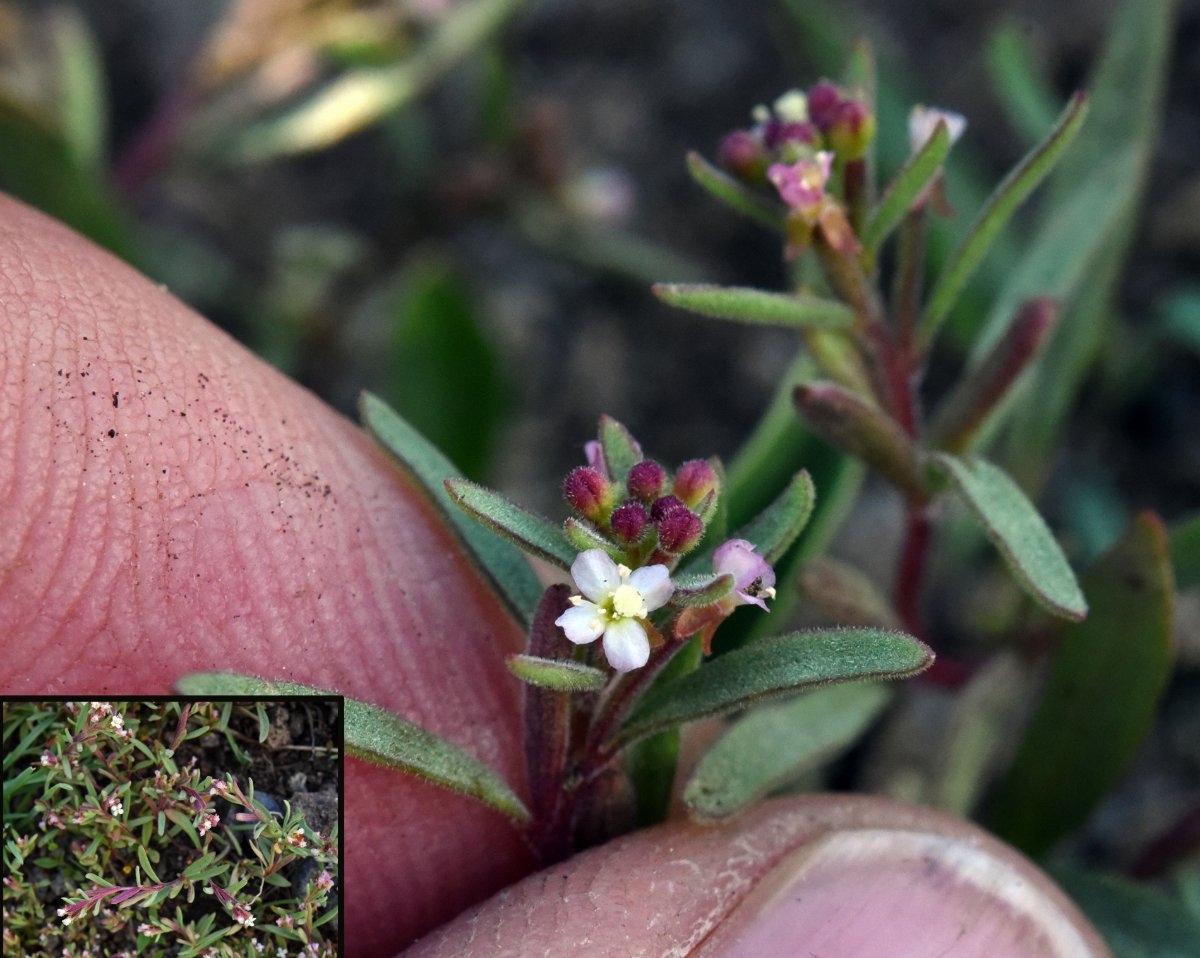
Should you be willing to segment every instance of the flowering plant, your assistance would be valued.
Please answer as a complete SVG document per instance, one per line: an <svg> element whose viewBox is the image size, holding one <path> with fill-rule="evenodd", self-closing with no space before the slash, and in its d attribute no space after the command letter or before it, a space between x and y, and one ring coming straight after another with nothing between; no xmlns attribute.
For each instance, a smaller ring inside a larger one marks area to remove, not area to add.
<svg viewBox="0 0 1200 958"><path fill-rule="evenodd" d="M264 749L256 733L270 728L266 705L236 706L230 702L12 702L4 702L5 767L13 768L5 801L5 954L132 955L137 953L238 956L333 955L336 950L338 835L337 817L317 830L297 805L259 792L244 774L208 770L219 754L248 762ZM324 762L332 773L337 765L316 754L307 774L314 779Z"/></svg>

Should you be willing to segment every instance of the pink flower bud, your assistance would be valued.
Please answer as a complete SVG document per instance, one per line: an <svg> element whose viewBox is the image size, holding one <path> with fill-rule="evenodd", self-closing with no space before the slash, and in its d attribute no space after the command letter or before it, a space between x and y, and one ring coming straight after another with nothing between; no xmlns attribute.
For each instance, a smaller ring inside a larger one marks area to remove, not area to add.
<svg viewBox="0 0 1200 958"><path fill-rule="evenodd" d="M747 182L761 181L764 175L767 161L763 143L751 131L735 130L724 137L719 147L718 154L719 164L736 177Z"/></svg>
<svg viewBox="0 0 1200 958"><path fill-rule="evenodd" d="M807 102L810 120L817 128L823 132L831 128L834 122L836 109L842 101L842 94L836 85L826 80L822 80L809 89L807 96Z"/></svg>
<svg viewBox="0 0 1200 958"><path fill-rule="evenodd" d="M690 551L699 541L703 534L704 528L701 518L685 507L670 510L656 521L660 548L669 553L677 555Z"/></svg>
<svg viewBox="0 0 1200 958"><path fill-rule="evenodd" d="M828 132L828 142L843 159L852 160L861 158L866 152L874 136L876 125L874 116L862 101L849 99L841 101L835 112L832 125Z"/></svg>
<svg viewBox="0 0 1200 958"><path fill-rule="evenodd" d="M564 480L563 493L568 502L581 516L595 523L604 519L612 503L612 491L610 482L596 469L590 466L575 468Z"/></svg>
<svg viewBox="0 0 1200 958"><path fill-rule="evenodd" d="M626 484L630 494L640 500L647 503L651 502L660 496L666 483L666 474L662 466L652 460L642 460L631 467L628 475Z"/></svg>
<svg viewBox="0 0 1200 958"><path fill-rule="evenodd" d="M719 477L711 464L704 460L697 459L685 462L676 471L673 489L674 494L685 504L690 507L698 506L708 494L719 490Z"/></svg>
<svg viewBox="0 0 1200 958"><path fill-rule="evenodd" d="M768 149L773 151L781 149L790 144L799 144L810 147L816 147L820 136L819 132L812 122L792 122L772 121L765 125L763 138L764 144Z"/></svg>
<svg viewBox="0 0 1200 958"><path fill-rule="evenodd" d="M646 508L642 503L636 500L631 499L624 502L613 511L610 522L613 533L622 541L627 544L632 544L640 539L650 521Z"/></svg>
<svg viewBox="0 0 1200 958"><path fill-rule="evenodd" d="M650 511L651 518L656 522L672 512L682 510L688 511L685 503L680 499L673 495L669 495L658 498L652 505Z"/></svg>

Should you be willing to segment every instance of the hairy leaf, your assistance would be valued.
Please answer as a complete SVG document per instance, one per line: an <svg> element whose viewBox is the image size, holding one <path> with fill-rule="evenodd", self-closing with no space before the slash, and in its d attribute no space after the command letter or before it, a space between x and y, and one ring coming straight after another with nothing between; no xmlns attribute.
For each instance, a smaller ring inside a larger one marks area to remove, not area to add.
<svg viewBox="0 0 1200 958"><path fill-rule="evenodd" d="M707 316L754 324L779 326L791 328L846 329L854 325L855 311L841 302L803 294L780 293L744 287L726 287L709 284L658 283L652 287L652 292L665 303Z"/></svg>
<svg viewBox="0 0 1200 958"><path fill-rule="evenodd" d="M604 671L572 660L552 659L523 654L515 654L507 657L506 664L509 670L522 681L538 687L567 692L594 691L603 687L608 677Z"/></svg>
<svg viewBox="0 0 1200 958"><path fill-rule="evenodd" d="M494 491L461 478L447 479L444 486L452 501L489 528L511 540L523 549L567 570L576 557L576 553L557 525L527 510Z"/></svg>

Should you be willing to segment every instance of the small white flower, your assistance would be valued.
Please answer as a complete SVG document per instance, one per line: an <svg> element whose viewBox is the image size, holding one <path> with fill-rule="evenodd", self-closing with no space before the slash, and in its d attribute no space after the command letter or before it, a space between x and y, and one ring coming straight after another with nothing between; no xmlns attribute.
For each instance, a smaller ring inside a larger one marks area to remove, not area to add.
<svg viewBox="0 0 1200 958"><path fill-rule="evenodd" d="M582 595L571 596L572 607L555 620L555 624L561 627L569 640L577 644L586 644L602 637L605 656L615 670L625 672L646 665L650 650L649 637L643 623L649 613L665 605L675 590L665 565L652 565L633 570L617 564L601 549L592 549L579 554L571 567L571 574Z"/></svg>
<svg viewBox="0 0 1200 958"><path fill-rule="evenodd" d="M295 847L302 848L307 847L307 842L304 833L301 829L297 829L287 836L287 843Z"/></svg>
<svg viewBox="0 0 1200 958"><path fill-rule="evenodd" d="M118 801L111 805L109 810L111 815L114 817L119 817L124 811L122 802Z"/></svg>
<svg viewBox="0 0 1200 958"><path fill-rule="evenodd" d="M909 129L910 147L913 153L919 151L933 135L939 120L946 123L951 145L957 141L965 130L968 121L963 115L950 111L927 107L918 104L913 107L909 119Z"/></svg>

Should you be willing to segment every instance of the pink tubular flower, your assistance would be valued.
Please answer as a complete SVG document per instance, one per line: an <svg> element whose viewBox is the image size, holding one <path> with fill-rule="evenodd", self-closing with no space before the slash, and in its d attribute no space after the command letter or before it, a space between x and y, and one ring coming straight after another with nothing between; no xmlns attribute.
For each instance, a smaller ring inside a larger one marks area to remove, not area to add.
<svg viewBox="0 0 1200 958"><path fill-rule="evenodd" d="M755 547L751 542L741 539L734 539L726 542L716 549L713 556L714 571L719 574L728 574L734 577L734 590L738 598L733 601L734 605L753 604L769 612L765 599L773 599L776 593L774 588L776 577L773 569L765 559L754 551Z"/></svg>
<svg viewBox="0 0 1200 958"><path fill-rule="evenodd" d="M826 186L830 176L834 154L828 151L818 151L813 157L802 159L792 164L776 164L770 167L767 175L788 207L802 214L815 216L826 195Z"/></svg>
<svg viewBox="0 0 1200 958"><path fill-rule="evenodd" d="M602 549L591 549L578 555L571 568L571 574L582 595L571 596L572 607L555 620L572 643L588 644L602 637L605 656L615 670L625 672L645 665L649 657L650 643L645 621L650 612L665 605L675 590L664 565L652 565L633 570L615 563Z"/></svg>

